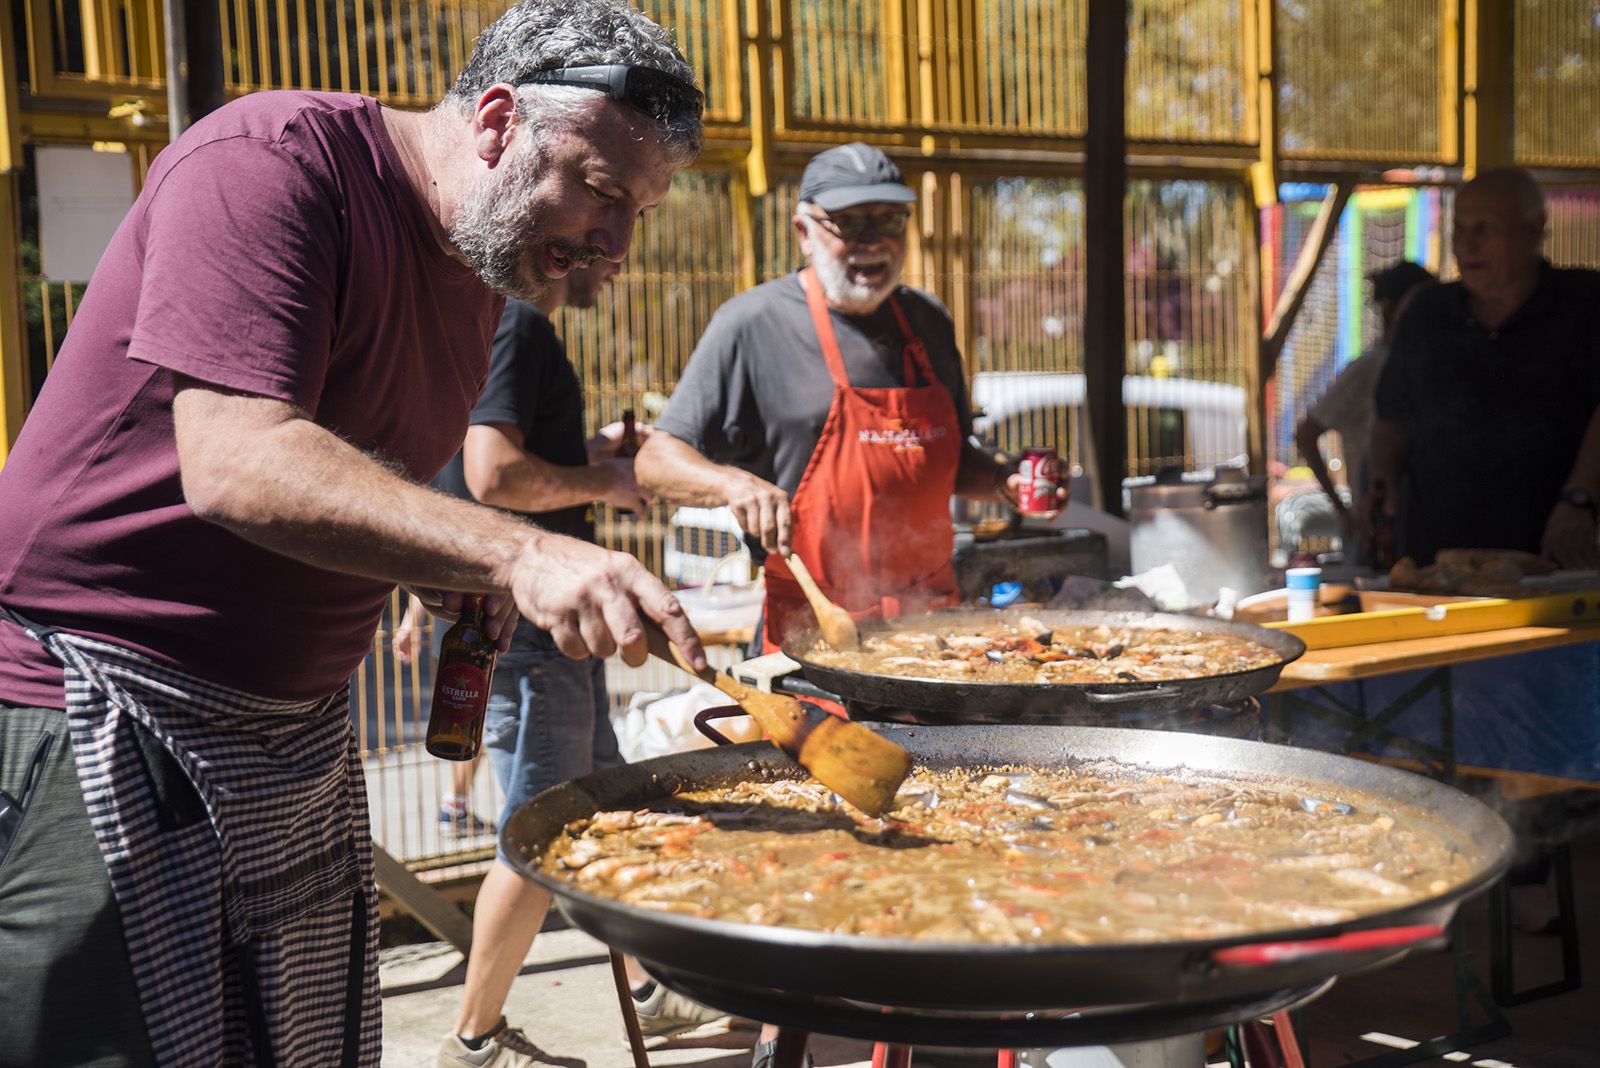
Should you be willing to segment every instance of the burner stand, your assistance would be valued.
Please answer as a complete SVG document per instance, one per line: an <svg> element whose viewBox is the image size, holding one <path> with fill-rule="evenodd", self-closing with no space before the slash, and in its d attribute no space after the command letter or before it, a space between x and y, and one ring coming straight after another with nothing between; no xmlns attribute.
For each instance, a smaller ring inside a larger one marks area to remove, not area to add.
<svg viewBox="0 0 1600 1068"><path fill-rule="evenodd" d="M984 1012L914 1010L721 982L714 978L643 962L653 977L685 996L738 1016L776 1024L785 1029L821 1033L901 1046L928 1045L954 1048L991 1049L1114 1045L1192 1034L1278 1013L1311 1001L1331 987L1333 979L1312 986L1269 993L1255 998L1181 1004L1153 1004L1020 1012L1014 1015Z"/></svg>

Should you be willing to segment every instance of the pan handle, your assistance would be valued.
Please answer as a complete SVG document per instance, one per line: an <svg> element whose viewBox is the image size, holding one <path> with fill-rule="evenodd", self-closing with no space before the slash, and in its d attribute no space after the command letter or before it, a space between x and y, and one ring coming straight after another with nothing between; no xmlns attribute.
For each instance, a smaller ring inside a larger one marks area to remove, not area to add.
<svg viewBox="0 0 1600 1068"><path fill-rule="evenodd" d="M1088 702L1096 704L1106 704L1156 700L1173 701L1185 699L1182 690L1157 685L1117 691L1102 691L1086 690L1083 695Z"/></svg>
<svg viewBox="0 0 1600 1068"><path fill-rule="evenodd" d="M695 715L693 722L698 731L718 746L735 744L732 740L710 725L710 721L749 715L747 711L738 705L716 706L703 709Z"/></svg>
<svg viewBox="0 0 1600 1068"><path fill-rule="evenodd" d="M1411 947L1444 937L1445 931L1441 925L1430 924L1362 930L1322 939L1247 944L1228 947L1212 952L1211 959L1217 964L1233 967L1261 967L1290 962L1323 954L1364 952L1376 949Z"/></svg>

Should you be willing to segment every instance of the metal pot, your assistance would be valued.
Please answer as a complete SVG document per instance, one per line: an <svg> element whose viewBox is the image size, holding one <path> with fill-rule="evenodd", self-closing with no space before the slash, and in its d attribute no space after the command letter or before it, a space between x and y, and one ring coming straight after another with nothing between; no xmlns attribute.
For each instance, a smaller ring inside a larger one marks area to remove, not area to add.
<svg viewBox="0 0 1600 1068"><path fill-rule="evenodd" d="M1131 527L1130 542L1131 568L1136 575L1168 562L1178 571L1194 604L1214 604L1222 587L1228 587L1245 596L1277 586L1270 568L1266 478L1248 476L1242 468L1218 467L1214 472L1184 473L1175 468L1166 469L1152 478L1135 478L1124 481L1124 504Z"/></svg>
<svg viewBox="0 0 1600 1068"><path fill-rule="evenodd" d="M503 851L517 869L552 892L568 921L616 949L635 955L660 974L710 978L727 987L779 988L791 994L834 996L884 1005L979 1011L1142 1003L1197 1004L1316 984L1331 976L1397 958L1420 943L1436 942L1461 901L1485 889L1509 864L1512 834L1488 807L1461 792L1408 772L1318 752L1237 740L1114 728L1009 726L1001 727L897 727L881 731L929 765L1024 763L1044 765L1107 758L1142 767L1287 777L1321 797L1356 790L1430 814L1435 827L1474 859L1470 877L1436 896L1344 923L1224 938L1107 945L1036 944L980 945L890 939L705 919L642 908L593 894L538 870L545 851L571 821L611 809L639 806L697 786L803 777L803 771L767 743L725 746L608 769L547 790L517 810L500 832Z"/></svg>

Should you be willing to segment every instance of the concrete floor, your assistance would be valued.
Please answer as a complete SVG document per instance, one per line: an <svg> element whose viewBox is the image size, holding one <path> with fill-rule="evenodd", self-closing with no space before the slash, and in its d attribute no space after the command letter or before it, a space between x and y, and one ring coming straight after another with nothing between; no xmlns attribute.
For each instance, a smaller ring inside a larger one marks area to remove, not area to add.
<svg viewBox="0 0 1600 1068"><path fill-rule="evenodd" d="M562 1068L631 1068L604 946L578 931L558 929L540 935L513 990L505 1013ZM1312 1066L1346 1065L1386 1051L1396 1043L1421 1041L1457 1030L1449 953L1425 953L1372 973L1347 977L1307 1010L1303 1036ZM436 943L385 950L383 967L385 1068L432 1068L439 1041L455 1020L464 969L460 955ZM1483 1068L1595 1068L1600 1065L1600 977L1584 988L1504 1011L1513 1027L1511 1036L1422 1064L1471 1064ZM651 1054L652 1064L747 1068L754 1032L740 1030L673 1042ZM1600 897L1600 835L1591 830L1574 846L1576 891L1585 964L1591 973L1600 968L1600 925L1595 922L1594 904ZM1554 937L1517 935L1515 960L1518 985L1526 988L1559 975L1559 947ZM1487 902L1481 898L1463 907L1467 948L1476 972L1488 983ZM871 1059L868 1043L817 1036L811 1047L817 1066L859 1065ZM978 1068L986 1060L968 1056L955 1060L928 1052L914 1063ZM1481 1011L1474 1005L1471 1021L1482 1021Z"/></svg>

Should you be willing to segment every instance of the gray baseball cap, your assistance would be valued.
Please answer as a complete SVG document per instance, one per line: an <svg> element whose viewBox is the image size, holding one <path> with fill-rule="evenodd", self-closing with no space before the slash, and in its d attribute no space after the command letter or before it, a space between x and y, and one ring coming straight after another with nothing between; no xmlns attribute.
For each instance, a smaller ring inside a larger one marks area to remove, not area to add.
<svg viewBox="0 0 1600 1068"><path fill-rule="evenodd" d="M865 203L881 202L911 204L916 202L917 196L904 182L900 169L881 150L861 142L855 142L823 151L812 158L803 172L799 200L816 204L827 212L837 211Z"/></svg>

